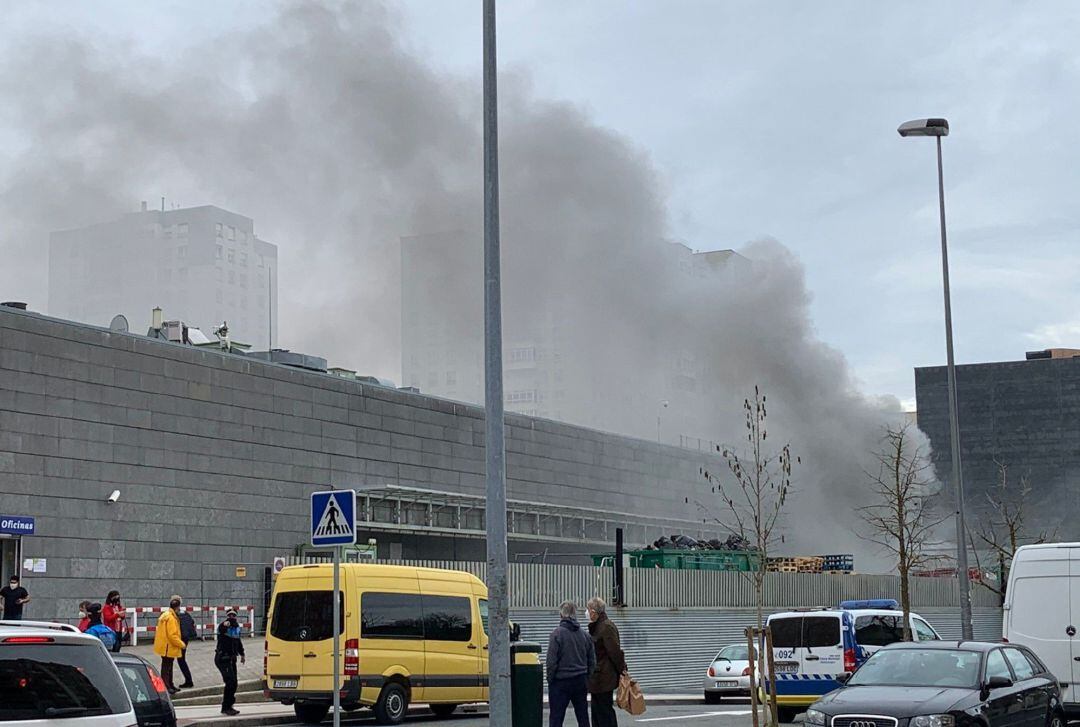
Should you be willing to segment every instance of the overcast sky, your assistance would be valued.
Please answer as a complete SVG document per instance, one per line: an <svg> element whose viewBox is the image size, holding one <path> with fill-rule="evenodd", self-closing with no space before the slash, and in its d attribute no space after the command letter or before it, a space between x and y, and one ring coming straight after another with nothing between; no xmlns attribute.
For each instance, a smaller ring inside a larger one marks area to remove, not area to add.
<svg viewBox="0 0 1080 727"><path fill-rule="evenodd" d="M894 128L905 119L931 115L948 117L954 134L945 140L945 178L951 248L957 359L961 362L1020 359L1027 349L1080 345L1080 277L1075 182L1080 163L1080 56L1075 49L1080 32L1080 5L1065 2L991 3L736 2L509 0L500 3L500 60L503 70L530 77L538 96L569 100L649 154L668 192L671 236L699 249L737 247L760 237L773 236L796 253L806 266L814 321L823 340L845 353L867 392L913 399L912 367L944 363L944 348L933 142L899 139ZM69 4L5 2L1 41L50 27L100 28L105 48L121 37L147 54L168 56L198 41L255 23L265 6L256 2L131 3L113 1ZM431 65L479 85L480 0L412 0L399 2L401 34Z"/></svg>

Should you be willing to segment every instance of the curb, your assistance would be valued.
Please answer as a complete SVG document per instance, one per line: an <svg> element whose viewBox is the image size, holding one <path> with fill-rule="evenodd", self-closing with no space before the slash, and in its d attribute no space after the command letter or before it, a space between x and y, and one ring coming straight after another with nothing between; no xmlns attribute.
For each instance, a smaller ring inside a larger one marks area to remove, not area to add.
<svg viewBox="0 0 1080 727"><path fill-rule="evenodd" d="M251 725L273 725L288 724L296 722L295 714L290 714L257 715L230 717L221 717L217 716L204 718L186 719L178 716L178 723L184 727L245 727ZM671 706L701 704L705 703L702 697L689 695L675 695L646 698L646 706ZM414 705L409 708L409 715L429 713L426 705ZM475 712L476 716L483 716L487 713L486 705ZM344 715L345 720L352 715ZM359 714L366 716L366 711Z"/></svg>

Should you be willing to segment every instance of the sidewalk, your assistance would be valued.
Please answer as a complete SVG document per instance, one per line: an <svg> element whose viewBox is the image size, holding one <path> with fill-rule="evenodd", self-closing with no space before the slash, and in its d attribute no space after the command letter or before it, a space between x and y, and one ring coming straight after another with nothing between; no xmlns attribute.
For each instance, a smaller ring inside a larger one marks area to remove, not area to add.
<svg viewBox="0 0 1080 727"><path fill-rule="evenodd" d="M222 686L221 676L214 664L215 641L211 640L192 643L187 652L186 659L192 674L194 684L196 688ZM237 663L239 682L262 679L263 638L245 638L243 642L247 657L246 664ZM154 654L152 642L141 643L136 647L124 647L122 651L140 656L159 669L161 660ZM183 676L178 666L174 666L174 678L177 685L183 682Z"/></svg>

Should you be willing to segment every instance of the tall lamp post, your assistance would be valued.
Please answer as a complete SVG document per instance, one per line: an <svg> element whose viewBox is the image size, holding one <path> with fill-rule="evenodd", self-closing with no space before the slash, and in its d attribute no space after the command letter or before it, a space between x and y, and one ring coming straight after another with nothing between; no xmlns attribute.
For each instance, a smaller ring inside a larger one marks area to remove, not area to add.
<svg viewBox="0 0 1080 727"><path fill-rule="evenodd" d="M942 157L942 137L949 135L949 122L942 118L929 118L905 122L897 128L901 137L934 137L936 142L939 211L947 356L947 378L952 468L952 481L956 496L956 524L957 556L962 633L964 640L971 640L973 636L966 530L963 481L961 461L952 324L951 302L944 199Z"/></svg>
<svg viewBox="0 0 1080 727"><path fill-rule="evenodd" d="M511 721L510 660L508 602L508 554L507 539L501 313L501 265L500 260L497 104L496 21L495 0L483 0L483 123L485 318L486 506L485 511L487 542L487 582L489 594L489 716L492 725L509 725Z"/></svg>

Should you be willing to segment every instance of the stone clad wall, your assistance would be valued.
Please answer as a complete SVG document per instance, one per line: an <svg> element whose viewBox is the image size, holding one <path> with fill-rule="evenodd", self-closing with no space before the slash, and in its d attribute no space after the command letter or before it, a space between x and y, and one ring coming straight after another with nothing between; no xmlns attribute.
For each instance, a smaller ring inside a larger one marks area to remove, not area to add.
<svg viewBox="0 0 1080 727"><path fill-rule="evenodd" d="M47 573L24 576L34 598L26 616L48 618L73 614L82 598L102 599L110 588L120 589L129 600L153 606L174 592L194 598L205 592L208 571L223 571L222 564L266 564L307 539L307 497L316 488L395 484L478 494L484 493L484 420L478 407L86 326L0 307L0 514L35 516L38 533L23 539L23 557L47 558ZM705 455L549 421L507 415L507 491L511 498L683 519L700 519L694 500L704 496L699 470ZM259 590L262 567L248 568L249 588L228 587L237 598ZM112 490L121 490L119 503L105 503Z"/></svg>

